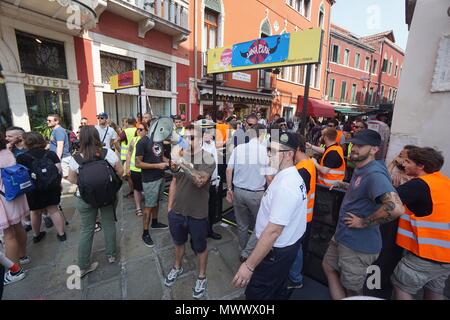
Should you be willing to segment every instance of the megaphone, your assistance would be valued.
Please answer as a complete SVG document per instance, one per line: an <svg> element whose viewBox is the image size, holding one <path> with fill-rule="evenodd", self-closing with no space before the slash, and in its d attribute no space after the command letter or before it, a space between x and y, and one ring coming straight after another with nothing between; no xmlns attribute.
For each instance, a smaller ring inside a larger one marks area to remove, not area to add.
<svg viewBox="0 0 450 320"><path fill-rule="evenodd" d="M180 144L183 149L187 147L187 142L183 138L183 137L179 135L173 130L174 124L173 120L169 117L164 116L160 116L151 123L148 135L151 141L155 142L160 143L167 141L175 145Z"/></svg>

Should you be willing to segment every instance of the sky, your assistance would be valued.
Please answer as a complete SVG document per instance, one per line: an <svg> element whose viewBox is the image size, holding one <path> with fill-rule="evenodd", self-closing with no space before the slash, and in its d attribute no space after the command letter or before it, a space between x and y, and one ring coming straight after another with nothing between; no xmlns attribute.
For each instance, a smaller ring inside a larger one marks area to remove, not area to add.
<svg viewBox="0 0 450 320"><path fill-rule="evenodd" d="M340 26L348 30L352 33L358 36L364 36L389 30L393 30L396 42L398 46L405 50L408 36L408 29L405 20L405 0L337 0L331 10L331 22Z"/></svg>

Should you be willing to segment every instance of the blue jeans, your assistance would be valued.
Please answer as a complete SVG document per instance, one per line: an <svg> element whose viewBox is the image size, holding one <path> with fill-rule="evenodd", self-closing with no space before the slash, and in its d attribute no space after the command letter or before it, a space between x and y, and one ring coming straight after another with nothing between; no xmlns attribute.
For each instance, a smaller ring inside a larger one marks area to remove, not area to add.
<svg viewBox="0 0 450 320"><path fill-rule="evenodd" d="M293 264L292 265L289 272L289 279L296 284L303 283L302 269L303 267L303 253L302 246L301 244Z"/></svg>

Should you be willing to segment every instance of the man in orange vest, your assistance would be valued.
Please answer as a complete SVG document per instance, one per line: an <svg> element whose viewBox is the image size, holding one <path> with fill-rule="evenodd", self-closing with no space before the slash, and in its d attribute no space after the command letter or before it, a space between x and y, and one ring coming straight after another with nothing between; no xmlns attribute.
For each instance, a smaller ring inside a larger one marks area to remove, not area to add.
<svg viewBox="0 0 450 320"><path fill-rule="evenodd" d="M337 132L337 134L335 142L339 145L341 145L341 146L345 144L345 137L343 133L343 131L339 130L339 121L336 119L330 119L332 120L328 121L328 127L331 128L335 129Z"/></svg>
<svg viewBox="0 0 450 320"><path fill-rule="evenodd" d="M406 213L400 217L397 235L397 244L406 250L406 253L398 264L391 277L396 299L401 300L411 300L419 290L424 289L424 300L444 300L445 283L450 275L450 179L439 171L445 162L441 153L431 148L412 148L404 160L403 165L407 174L416 178L405 183L398 188L399 195L406 208Z"/></svg>
<svg viewBox="0 0 450 320"><path fill-rule="evenodd" d="M305 238L308 238L310 222L312 221L313 210L314 206L316 183L316 170L314 162L306 153L306 143L305 139L302 135L298 135L299 142L299 146L296 152L295 157L296 169L297 169L305 184L306 188L308 202L307 203L307 229L305 233ZM290 270L288 280L288 289L299 289L303 287L303 277L301 273L303 265L303 256L302 245L301 245L294 262Z"/></svg>
<svg viewBox="0 0 450 320"><path fill-rule="evenodd" d="M329 187L336 184L338 182L343 181L345 177L345 173L346 165L345 161L342 147L336 143L336 139L337 131L333 128L328 128L323 131L323 136L326 148L319 165L315 160L315 165L318 172L318 183Z"/></svg>

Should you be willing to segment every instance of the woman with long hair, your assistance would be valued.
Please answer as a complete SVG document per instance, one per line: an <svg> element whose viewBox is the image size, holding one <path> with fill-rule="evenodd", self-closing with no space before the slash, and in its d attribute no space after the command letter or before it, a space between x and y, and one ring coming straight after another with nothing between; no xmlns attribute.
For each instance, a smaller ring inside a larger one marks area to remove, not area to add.
<svg viewBox="0 0 450 320"><path fill-rule="evenodd" d="M15 263L26 264L30 262L30 258L26 254L27 237L21 221L24 217L29 215L29 209L26 196L22 195L11 201L7 201L3 195L0 195L0 230L3 230L4 238L5 256ZM4 134L0 133L0 169L6 168L15 165L16 161L13 154L6 148L7 144ZM0 279L0 280L7 284L20 280L25 276L18 274L6 272L4 279ZM0 174L0 190L4 193L4 187L2 179Z"/></svg>
<svg viewBox="0 0 450 320"><path fill-rule="evenodd" d="M48 166L52 166L54 171L53 182L48 188L39 190L37 189L31 192L27 193L27 198L31 213L31 221L33 233L33 243L40 242L47 232L41 230L42 214L46 212L49 214L57 231L57 237L60 242L66 241L66 236L64 228L64 221L59 210L59 206L61 199L62 186L61 185L62 173L61 162L57 154L46 149L47 144L44 138L40 133L34 132L28 132L23 134L24 143L27 151L17 157L17 163L21 164L28 168L33 176L33 162L38 161L45 158L50 160Z"/></svg>
<svg viewBox="0 0 450 320"><path fill-rule="evenodd" d="M136 157L136 146L140 139L144 137L148 134L148 129L147 124L143 122L138 124L136 133L135 137L131 140L128 151L127 158L125 165L125 173L131 178L133 186L134 192L134 197L136 208L136 212L135 210L137 216L142 216L143 212L141 207L142 197L143 188L142 181L141 169L136 167L135 159Z"/></svg>
<svg viewBox="0 0 450 320"><path fill-rule="evenodd" d="M101 213L101 221L105 238L106 248L106 254L109 262L113 264L116 260L116 232L115 225L114 204L109 205L98 209L85 202L77 192L77 199L76 208L80 215L80 235L78 253L78 264L81 270L81 278L90 272L94 271L98 266L98 262L90 263L95 224L98 211ZM93 126L83 126L80 131L80 147L79 154L84 162L100 160L104 158L114 169L120 177L123 173L123 167L116 154L110 148L103 148L97 129ZM68 180L75 185L78 182L79 164L73 156L70 160Z"/></svg>

